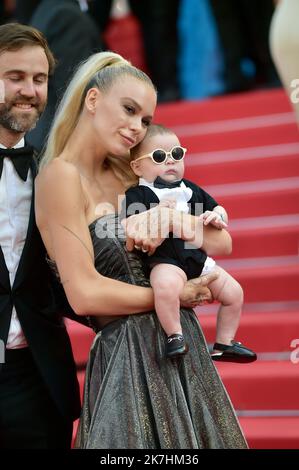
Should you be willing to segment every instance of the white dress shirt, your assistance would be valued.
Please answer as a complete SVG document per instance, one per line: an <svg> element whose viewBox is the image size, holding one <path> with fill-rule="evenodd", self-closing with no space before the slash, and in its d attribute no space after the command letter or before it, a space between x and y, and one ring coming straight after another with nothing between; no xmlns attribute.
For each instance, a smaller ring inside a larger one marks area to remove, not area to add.
<svg viewBox="0 0 299 470"><path fill-rule="evenodd" d="M14 281L25 242L27 233L30 211L32 195L32 176L30 170L26 182L20 178L15 169L12 162L9 158L4 158L3 163L3 169L0 184L0 243L9 274L11 287ZM28 346L27 342L22 330L15 308L13 307L7 345L7 349L16 349ZM19 148L24 146L24 138L14 147ZM0 148L5 148L1 143Z"/></svg>

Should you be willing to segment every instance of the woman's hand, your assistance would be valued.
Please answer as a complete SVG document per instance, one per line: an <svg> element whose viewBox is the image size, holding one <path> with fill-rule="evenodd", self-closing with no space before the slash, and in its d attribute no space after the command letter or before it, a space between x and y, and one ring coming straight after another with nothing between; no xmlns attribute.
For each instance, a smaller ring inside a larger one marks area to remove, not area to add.
<svg viewBox="0 0 299 470"><path fill-rule="evenodd" d="M155 207L145 212L135 215L133 215L122 221L127 237L126 242L127 251L132 251L134 248L148 253L148 255L152 255L156 249L168 236L172 229L172 210L169 206L171 202L164 201Z"/></svg>
<svg viewBox="0 0 299 470"><path fill-rule="evenodd" d="M196 278L190 280L186 282L183 290L180 296L180 302L182 307L193 308L199 305L202 305L206 303L210 303L214 300L211 292L208 286L210 283L218 278L218 272L214 272L209 274Z"/></svg>

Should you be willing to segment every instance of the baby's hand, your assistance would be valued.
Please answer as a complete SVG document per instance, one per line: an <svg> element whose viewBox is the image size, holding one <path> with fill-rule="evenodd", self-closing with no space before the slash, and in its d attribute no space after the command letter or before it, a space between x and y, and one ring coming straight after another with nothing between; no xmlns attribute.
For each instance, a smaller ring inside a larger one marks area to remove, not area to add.
<svg viewBox="0 0 299 470"><path fill-rule="evenodd" d="M210 224L220 230L227 227L228 226L217 212L213 211L208 211L207 209L202 216L204 225L206 225Z"/></svg>
<svg viewBox="0 0 299 470"><path fill-rule="evenodd" d="M176 205L176 200L174 199L170 199L172 198L167 199L165 198L160 201L159 205L164 207L168 207L172 209L175 209Z"/></svg>

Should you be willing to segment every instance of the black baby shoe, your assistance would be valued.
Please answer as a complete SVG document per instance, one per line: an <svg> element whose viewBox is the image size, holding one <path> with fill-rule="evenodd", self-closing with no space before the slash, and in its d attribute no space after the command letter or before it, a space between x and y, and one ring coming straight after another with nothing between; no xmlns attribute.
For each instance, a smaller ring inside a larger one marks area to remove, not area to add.
<svg viewBox="0 0 299 470"><path fill-rule="evenodd" d="M213 347L215 351L217 350L221 352L212 352L211 356L214 361L232 362L243 363L248 363L253 362L258 358L255 352L249 349L243 345L239 342L232 341L230 345L226 345L219 343L215 343Z"/></svg>
<svg viewBox="0 0 299 470"><path fill-rule="evenodd" d="M185 342L184 338L182 334L172 334L174 335L170 335L167 339L166 348L166 355L168 358L172 358L186 354L188 351L188 346Z"/></svg>

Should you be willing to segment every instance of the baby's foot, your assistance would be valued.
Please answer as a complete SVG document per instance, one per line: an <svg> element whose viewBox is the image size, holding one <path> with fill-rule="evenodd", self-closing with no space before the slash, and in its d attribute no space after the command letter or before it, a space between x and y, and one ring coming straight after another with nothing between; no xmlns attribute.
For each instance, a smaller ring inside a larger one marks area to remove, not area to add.
<svg viewBox="0 0 299 470"><path fill-rule="evenodd" d="M243 363L247 363L254 362L257 358L256 353L250 349L246 347L239 342L231 341L231 345L227 345L219 343L215 343L213 349L211 356L214 361L232 362Z"/></svg>
<svg viewBox="0 0 299 470"><path fill-rule="evenodd" d="M183 355L187 353L189 348L184 339L183 334L173 334L169 336L168 335L166 346L166 355L168 358L172 358Z"/></svg>

